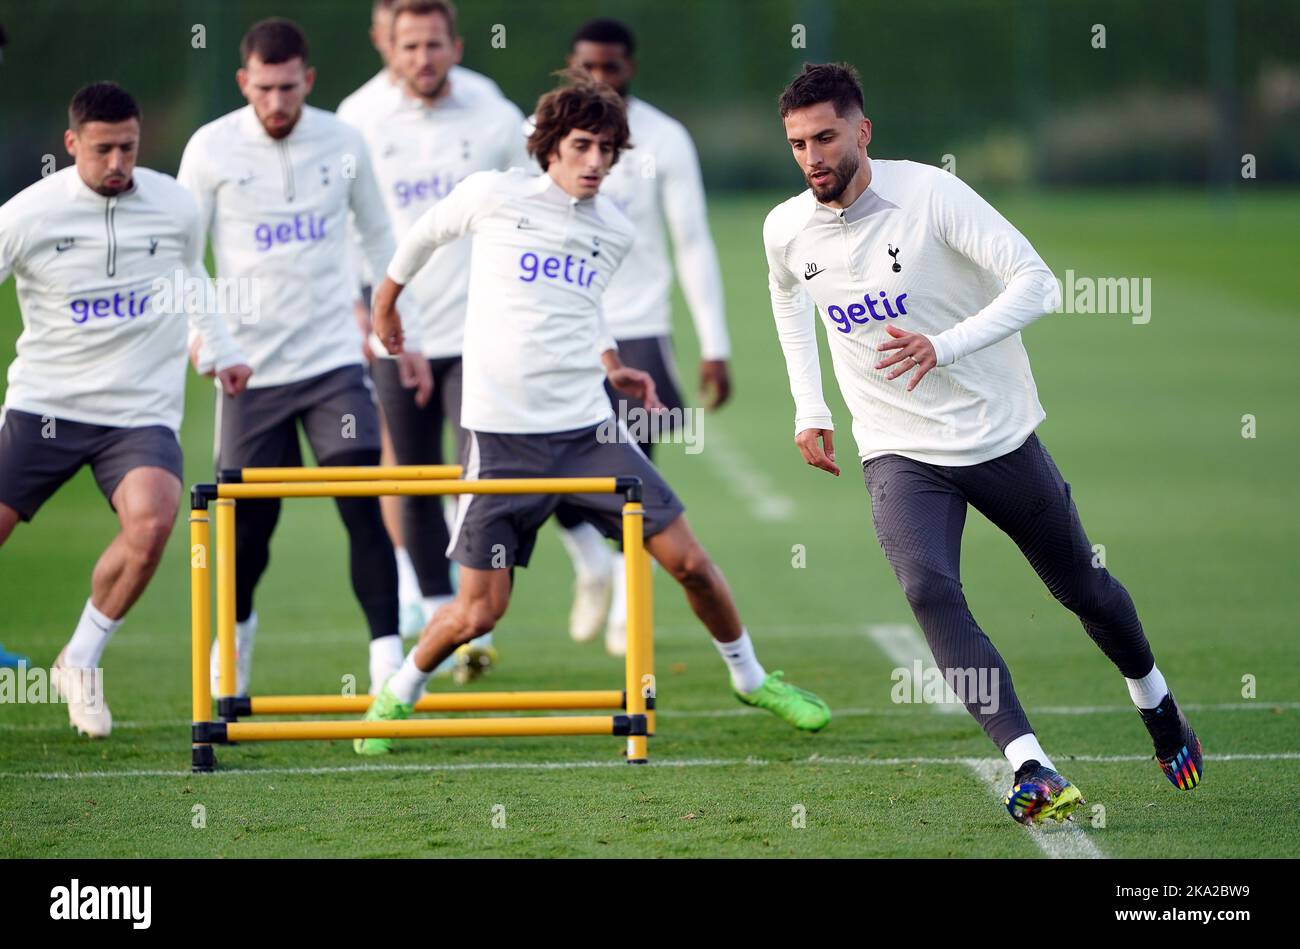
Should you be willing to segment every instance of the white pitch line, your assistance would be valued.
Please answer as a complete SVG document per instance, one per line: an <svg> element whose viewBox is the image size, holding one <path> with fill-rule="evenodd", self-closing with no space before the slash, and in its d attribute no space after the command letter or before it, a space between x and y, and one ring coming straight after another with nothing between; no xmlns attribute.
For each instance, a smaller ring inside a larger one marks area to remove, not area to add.
<svg viewBox="0 0 1300 949"><path fill-rule="evenodd" d="M874 624L866 627L865 633L886 655L898 667L905 668L911 676L916 661L920 660L923 666L923 675L929 678L931 669L936 669L928 646L919 632L909 624ZM941 713L951 714L965 712L965 707L945 680L944 687L944 702L930 705Z"/></svg>
<svg viewBox="0 0 1300 949"><path fill-rule="evenodd" d="M1220 711L1259 711L1300 710L1300 702L1239 702L1231 703L1179 704L1185 712ZM1136 711L1132 704L1100 706L1044 706L1027 708L1027 713L1031 715L1084 716L1100 714L1132 714ZM766 714L763 710L752 708L698 709L677 709L667 708L658 710L659 717L676 718L723 718ZM888 708L855 707L845 708L834 707L832 711L835 718L895 716L908 716L914 714L908 707L892 706Z"/></svg>
<svg viewBox="0 0 1300 949"><path fill-rule="evenodd" d="M1105 856L1081 827L1071 822L1055 826L1038 825L1024 828L1048 858L1097 859ZM1006 760L967 758L965 764L983 781L1000 803L1013 776Z"/></svg>
<svg viewBox="0 0 1300 949"><path fill-rule="evenodd" d="M210 775L195 776L188 770L140 770L61 772L0 772L0 779L73 780L152 777L251 777L273 775L303 775L385 773L469 772L475 771L597 769L628 767L622 760L610 758L597 760L521 762L485 762L409 764L365 764L322 767L278 767L238 770L218 770ZM660 769L690 767L765 767L774 765L863 767L928 765L974 767L973 762L986 766L1001 779L1007 767L1004 759L926 756L881 758L813 755L807 758L782 760L735 758L652 759L648 767ZM1230 754L1205 757L1214 761L1253 761L1300 760L1300 752ZM1059 760L1105 763L1145 762L1152 758L1148 755L1093 756L1089 755L1058 755Z"/></svg>
<svg viewBox="0 0 1300 949"><path fill-rule="evenodd" d="M1216 712L1300 710L1300 702L1242 702L1230 703L1181 704L1181 708L1187 712L1211 711ZM665 718L704 719L761 716L769 713L759 709L744 707L718 709L659 709L658 715ZM1026 710L1031 715L1084 716L1102 714L1133 714L1133 705L1111 705L1107 706L1054 706L1032 707ZM906 716L914 714L909 707L874 708L851 707L833 709L833 717L838 718ZM188 727L193 723L183 719L163 719L159 720L120 720L114 722L114 729L129 730ZM28 732L61 731L71 727L66 721L43 723L0 723L0 732Z"/></svg>
<svg viewBox="0 0 1300 949"><path fill-rule="evenodd" d="M767 522L783 522L791 520L797 507L794 499L780 492L762 470L717 427L712 427L707 437L707 444L701 454L728 488L739 495L749 506L752 514L756 519ZM744 472L743 477L737 477L736 472Z"/></svg>
<svg viewBox="0 0 1300 949"><path fill-rule="evenodd" d="M809 758L789 763L818 763L851 766L862 766L883 764L898 765L921 764L964 765L973 760L981 760L1004 764L1006 759L975 759L967 757L921 757L875 758L860 756L826 756L814 755ZM1258 753L1233 753L1217 755L1204 755L1205 759L1219 762L1300 760L1300 751L1292 752ZM1107 763L1150 762L1154 755L1089 755L1085 754L1067 755L1057 754L1055 759L1073 762Z"/></svg>

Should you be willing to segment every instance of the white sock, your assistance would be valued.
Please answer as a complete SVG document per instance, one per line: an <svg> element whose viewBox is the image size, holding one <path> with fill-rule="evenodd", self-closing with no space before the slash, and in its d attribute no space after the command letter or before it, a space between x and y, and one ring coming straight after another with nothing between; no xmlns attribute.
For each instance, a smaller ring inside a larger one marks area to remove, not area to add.
<svg viewBox="0 0 1300 949"><path fill-rule="evenodd" d="M617 552L612 554L612 588L610 605L607 621L607 625L615 627L626 627L627 619L627 598L626 565L623 553Z"/></svg>
<svg viewBox="0 0 1300 949"><path fill-rule="evenodd" d="M1054 765L1043 750L1034 733L1030 732L1013 739L1005 748L1004 753L1011 765L1014 772L1019 770L1024 763L1030 760L1036 760L1042 765L1055 771Z"/></svg>
<svg viewBox="0 0 1300 949"><path fill-rule="evenodd" d="M581 577L605 575L611 568L611 552L600 532L591 524L583 522L572 528L560 528L559 537L570 557L576 573Z"/></svg>
<svg viewBox="0 0 1300 949"><path fill-rule="evenodd" d="M254 610L245 621L237 622L235 627L236 635L236 656L247 654L253 645L258 625L258 617Z"/></svg>
<svg viewBox="0 0 1300 949"><path fill-rule="evenodd" d="M714 640L715 645L728 666L733 687L743 693L751 692L760 687L766 677L766 672L756 658L754 648L746 630L742 629L740 638L732 642L721 642Z"/></svg>
<svg viewBox="0 0 1300 949"><path fill-rule="evenodd" d="M414 649L406 657L398 670L387 683L390 690L398 700L408 704L414 704L424 692L425 686L432 673L423 672L416 666L414 658Z"/></svg>
<svg viewBox="0 0 1300 949"><path fill-rule="evenodd" d="M1147 710L1156 708L1169 692L1164 678L1157 666L1153 665L1152 670L1145 677L1138 679L1124 679L1132 699L1137 708Z"/></svg>
<svg viewBox="0 0 1300 949"><path fill-rule="evenodd" d="M408 551L404 546L399 546L394 548L398 573L399 593L399 601L403 604L421 601L421 592L417 575Z"/></svg>
<svg viewBox="0 0 1300 949"><path fill-rule="evenodd" d="M377 692L383 685L385 680L395 672L403 663L402 641L399 635L388 635L371 639L369 649L370 684L372 693Z"/></svg>
<svg viewBox="0 0 1300 949"><path fill-rule="evenodd" d="M66 666L77 668L93 668L98 667L105 645L123 621L110 619L99 611L88 598L78 623L64 653Z"/></svg>

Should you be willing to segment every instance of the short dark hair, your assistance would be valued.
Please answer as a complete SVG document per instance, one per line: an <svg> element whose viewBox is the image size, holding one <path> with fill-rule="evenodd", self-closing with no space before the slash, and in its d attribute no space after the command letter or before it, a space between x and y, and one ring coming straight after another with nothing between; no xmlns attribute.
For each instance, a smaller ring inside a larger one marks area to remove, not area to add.
<svg viewBox="0 0 1300 949"><path fill-rule="evenodd" d="M120 86L110 81L96 81L81 87L74 95L68 108L69 128L77 132L84 123L95 121L113 123L141 117L141 112L134 98Z"/></svg>
<svg viewBox="0 0 1300 949"><path fill-rule="evenodd" d="M306 65L309 57L309 46L305 34L296 23L286 18L273 17L256 22L244 35L240 44L241 63L246 66L253 55L265 64L281 64L300 57Z"/></svg>
<svg viewBox="0 0 1300 949"><path fill-rule="evenodd" d="M614 137L614 163L618 162L619 154L629 146L630 134L627 121L626 107L621 96L608 85L594 81L582 72L570 70L561 73L566 83L540 97L534 113L534 127L527 141L527 149L544 170L548 167L550 155L557 150L561 141L574 129L591 132L612 132Z"/></svg>
<svg viewBox="0 0 1300 949"><path fill-rule="evenodd" d="M583 41L604 44L621 44L625 49L627 56L631 57L635 52L635 38L630 28L620 21L610 18L596 18L584 23L574 34L570 43L571 53L578 43Z"/></svg>
<svg viewBox="0 0 1300 949"><path fill-rule="evenodd" d="M403 13L408 13L416 15L442 14L448 26L449 36L454 40L457 36L457 15L455 7L449 0L396 0L391 5L391 11L395 28L397 18Z"/></svg>
<svg viewBox="0 0 1300 949"><path fill-rule="evenodd" d="M821 64L805 63L802 70L783 91L778 102L781 117L785 118L792 111L826 102L832 102L837 116L842 117L853 108L865 112L864 98L859 75L855 67L847 63L835 63Z"/></svg>

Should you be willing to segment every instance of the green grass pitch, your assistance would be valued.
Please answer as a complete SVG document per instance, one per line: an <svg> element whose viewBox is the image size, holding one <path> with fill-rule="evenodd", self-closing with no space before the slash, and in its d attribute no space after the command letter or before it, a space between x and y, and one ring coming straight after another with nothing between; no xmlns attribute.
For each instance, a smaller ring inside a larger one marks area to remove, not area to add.
<svg viewBox="0 0 1300 949"><path fill-rule="evenodd" d="M1300 195L1244 196L1234 203L1192 192L1024 196L995 203L1032 240L1058 275L1151 277L1152 319L1142 326L1121 315L1050 314L1024 335L1048 418L1039 433L1067 476L1091 537L1134 597L1162 668L1202 737L1209 757L1205 783L1191 794L1175 791L1149 759L1151 748L1120 679L1073 618L1052 600L1011 543L972 511L964 541L964 585L976 617L1004 654L1044 746L1089 800L1086 818L1065 832L1030 833L1010 821L985 774L996 752L965 714L890 702L892 660L866 634L869 626L913 622L871 530L868 498L854 464L848 416L822 359L846 474L836 481L803 465L791 442L791 404L766 297L760 222L777 197L715 198L711 209L726 282L734 345L735 403L706 421L702 454L663 449L661 466L684 499L697 532L727 574L764 663L825 696L839 714L823 734L803 735L734 701L719 658L670 579L655 579L660 719L648 769L623 766L616 738L467 739L405 742L388 760L357 759L348 742L256 744L218 750L219 774L188 775L188 589L184 511L159 574L105 654L105 682L117 729L102 743L76 737L60 705L0 705L0 853L11 856L1041 856L1063 851L1106 856L1293 856L1300 852L1300 657L1296 633L1297 466L1300 460L1294 357L1300 349L1294 240ZM361 616L348 591L344 534L329 501L288 501L261 590L255 693L335 692L347 674L366 684L366 643ZM0 550L0 642L48 667L77 619L93 562L116 525L85 471ZM570 567L549 527L497 637L503 662L478 688L617 688L622 665L566 636ZM211 391L192 378L184 434L188 482L210 478ZM19 326L12 282L0 289L0 353L7 364ZM694 338L679 300L679 359L689 384L695 368ZM1255 677L1257 698L1242 698L1244 676ZM1244 415L1255 416L1256 438L1242 437ZM791 565L801 544L807 565Z"/></svg>

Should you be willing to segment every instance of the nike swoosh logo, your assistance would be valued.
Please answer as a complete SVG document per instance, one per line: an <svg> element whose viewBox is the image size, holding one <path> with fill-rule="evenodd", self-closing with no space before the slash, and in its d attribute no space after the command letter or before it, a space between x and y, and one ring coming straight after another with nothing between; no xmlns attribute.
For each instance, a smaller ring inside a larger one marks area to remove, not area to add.
<svg viewBox="0 0 1300 949"><path fill-rule="evenodd" d="M806 281L811 279L816 276L824 272L824 268L816 271L810 274L805 273L804 278Z"/></svg>
<svg viewBox="0 0 1300 949"><path fill-rule="evenodd" d="M539 228L535 226L530 225L526 225L522 223L517 223L516 228L522 230L538 230Z"/></svg>
<svg viewBox="0 0 1300 949"><path fill-rule="evenodd" d="M74 246L72 242L64 243L61 242L55 246L56 253L61 253L67 250L72 248Z"/></svg>

